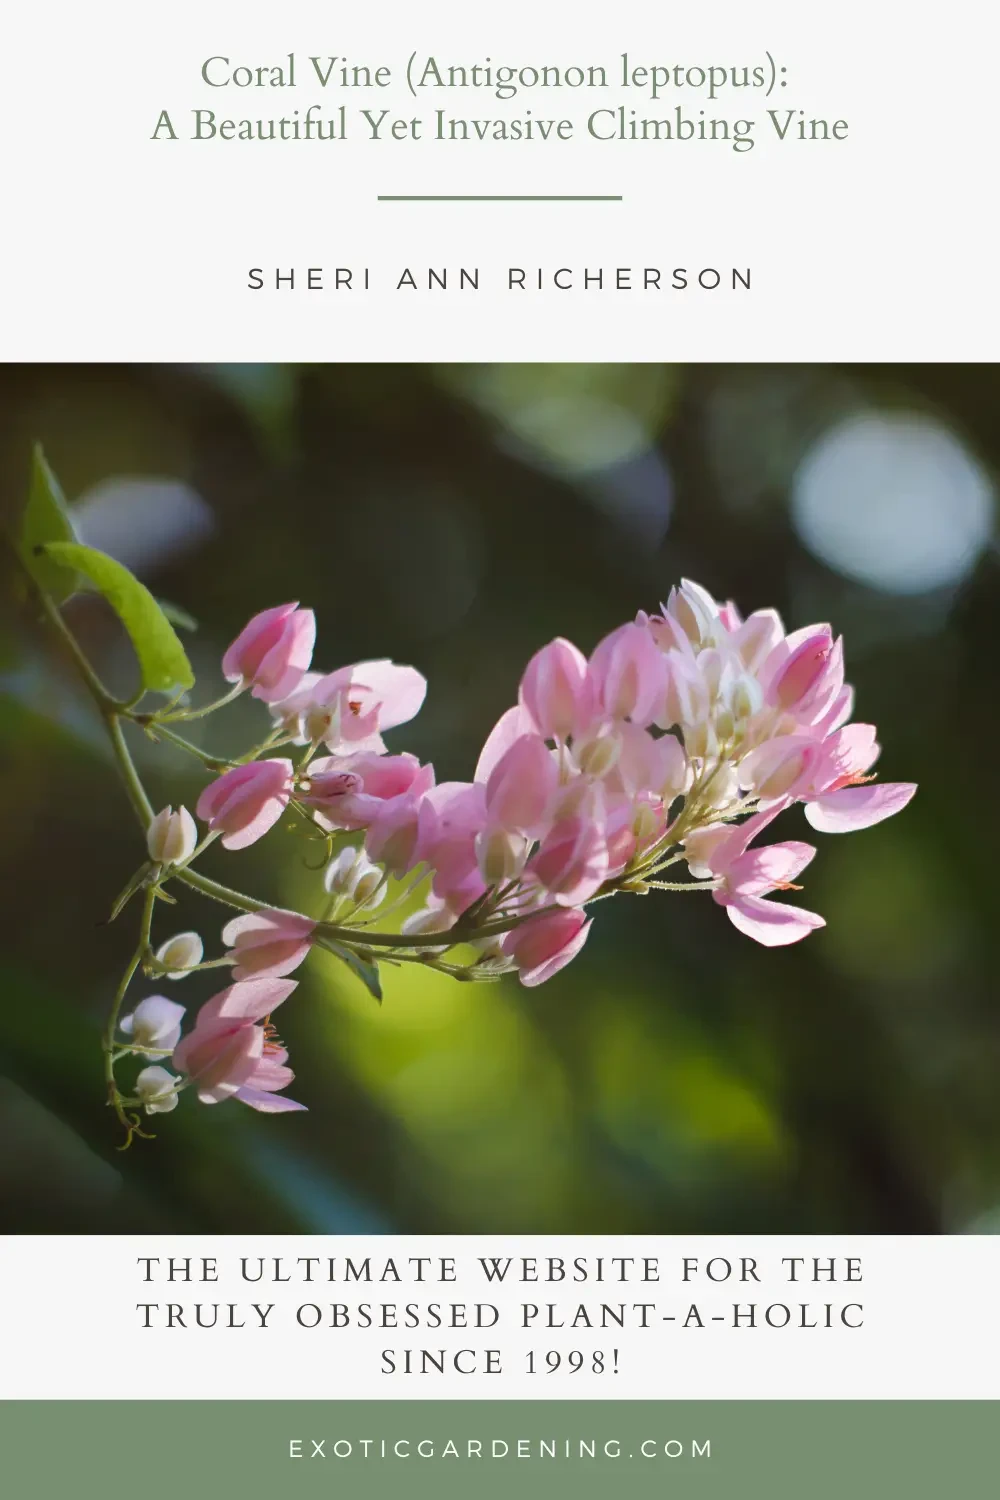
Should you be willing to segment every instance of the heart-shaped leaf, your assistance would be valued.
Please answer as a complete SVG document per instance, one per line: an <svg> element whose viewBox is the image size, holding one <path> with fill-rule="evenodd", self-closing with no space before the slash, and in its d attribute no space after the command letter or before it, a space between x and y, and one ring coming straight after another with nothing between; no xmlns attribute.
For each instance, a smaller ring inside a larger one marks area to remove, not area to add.
<svg viewBox="0 0 1000 1500"><path fill-rule="evenodd" d="M43 557L81 574L105 598L121 619L130 637L139 662L143 685L149 691L167 693L192 687L195 680L190 663L179 638L163 610L148 589L121 564L106 554L80 544L61 541L47 543L40 549Z"/></svg>

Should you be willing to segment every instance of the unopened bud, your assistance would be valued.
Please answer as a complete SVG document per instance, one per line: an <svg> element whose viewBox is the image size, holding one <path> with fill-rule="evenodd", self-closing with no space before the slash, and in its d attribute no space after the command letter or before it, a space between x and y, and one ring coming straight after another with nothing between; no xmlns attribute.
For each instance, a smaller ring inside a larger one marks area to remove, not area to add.
<svg viewBox="0 0 1000 1500"><path fill-rule="evenodd" d="M187 973L201 962L204 951L203 942L197 932L191 931L177 934L162 945L156 952L156 958L166 971L163 976L171 981L186 977Z"/></svg>
<svg viewBox="0 0 1000 1500"><path fill-rule="evenodd" d="M523 866L527 850L527 842L523 837L498 827L484 829L476 838L476 852L479 869L483 880L489 886L501 885L516 877Z"/></svg>
<svg viewBox="0 0 1000 1500"><path fill-rule="evenodd" d="M632 823L632 831L640 845L655 837L662 825L662 816L653 805L647 802L642 802L636 807Z"/></svg>
<svg viewBox="0 0 1000 1500"><path fill-rule="evenodd" d="M587 741L577 749L576 756L579 769L583 774L597 778L603 778L614 768L620 757L622 745L620 736L614 733L604 733Z"/></svg>
<svg viewBox="0 0 1000 1500"><path fill-rule="evenodd" d="M148 1115L171 1111L177 1106L178 1098L176 1090L177 1078L160 1066L155 1065L142 1069L135 1082L135 1092Z"/></svg>
<svg viewBox="0 0 1000 1500"><path fill-rule="evenodd" d="M183 805L175 813L171 806L165 806L154 818L147 829L147 847L151 861L162 866L185 862L193 854L197 844L197 830L193 817Z"/></svg>
<svg viewBox="0 0 1000 1500"><path fill-rule="evenodd" d="M385 875L382 869L371 861L363 849L350 847L342 850L329 864L324 875L324 885L329 892L349 895L358 906L374 906L380 904L386 893Z"/></svg>
<svg viewBox="0 0 1000 1500"><path fill-rule="evenodd" d="M426 907L407 918L402 924L402 932L407 935L435 934L445 932L454 925L454 915L445 907ZM416 951L431 952L443 952L448 944L434 946L429 944L424 948Z"/></svg>

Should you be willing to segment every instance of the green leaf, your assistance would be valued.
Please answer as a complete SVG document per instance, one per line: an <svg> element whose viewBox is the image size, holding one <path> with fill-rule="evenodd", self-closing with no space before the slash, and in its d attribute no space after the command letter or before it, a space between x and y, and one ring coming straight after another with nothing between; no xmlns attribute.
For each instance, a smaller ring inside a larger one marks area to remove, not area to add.
<svg viewBox="0 0 1000 1500"><path fill-rule="evenodd" d="M166 615L151 593L120 563L103 553L79 544L60 541L47 543L42 550L45 557L78 571L104 597L119 616L128 632L139 661L143 685L149 691L165 693L194 686L194 674L181 642Z"/></svg>
<svg viewBox="0 0 1000 1500"><path fill-rule="evenodd" d="M33 451L31 478L27 504L23 515L19 547L22 560L39 586L49 593L57 603L61 603L79 587L79 580L74 572L39 553L37 549L49 543L75 543L76 537L67 504L59 482L47 464L41 445L36 444Z"/></svg>
<svg viewBox="0 0 1000 1500"><path fill-rule="evenodd" d="M383 999L378 968L376 963L362 956L353 949L331 940L324 940L322 946L342 960L363 983L379 1004Z"/></svg>

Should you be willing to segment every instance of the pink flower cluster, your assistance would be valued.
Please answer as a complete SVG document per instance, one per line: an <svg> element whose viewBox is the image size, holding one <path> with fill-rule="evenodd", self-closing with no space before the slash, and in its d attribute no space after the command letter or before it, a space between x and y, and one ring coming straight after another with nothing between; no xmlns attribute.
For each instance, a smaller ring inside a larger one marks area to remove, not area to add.
<svg viewBox="0 0 1000 1500"><path fill-rule="evenodd" d="M793 840L756 847L755 840L783 811L800 802L813 829L833 833L868 827L903 809L916 791L911 783L876 784L869 773L880 752L873 725L850 723L854 691L844 682L843 643L823 624L787 633L775 610L758 610L745 618L686 579L656 615L642 613L604 638L589 657L561 638L537 651L522 674L518 699L489 734L471 781L436 783L433 767L406 753L389 754L381 735L415 716L427 689L420 672L382 659L322 675L309 671L315 627L311 613L289 604L255 616L224 656L224 674L268 703L275 724L269 744L305 746L300 758L265 758L228 769L202 793L196 812L229 850L261 838L292 803L322 830L362 835L362 842L337 851L323 877L335 907L346 898L356 914L383 902L387 877L427 879L427 904L403 923L403 934L432 955L447 950L450 931L480 948L479 963L536 986L562 969L583 947L592 924L586 905L609 890L708 889L739 931L768 947L793 943L824 924L822 917L780 899L816 854L812 845ZM290 910L265 910L235 917L222 931L235 983L201 1008L192 1031L180 1038L182 1006L150 996L123 1025L129 1048L171 1060L207 1103L235 1096L260 1111L301 1108L277 1095L293 1078L269 1015L296 986L286 976L302 963L316 937L317 921ZM165 809L150 832L150 857L165 866L190 856L195 837L189 814ZM179 1082L161 1066L141 1072L136 1088L149 1113L174 1108ZM199 965L202 949L198 934L184 933L158 951L166 978L175 980ZM670 866L688 875L680 886L658 879Z"/></svg>
<svg viewBox="0 0 1000 1500"><path fill-rule="evenodd" d="M181 1023L186 1008L157 995L146 998L120 1023L127 1042L147 1054L168 1058L186 1083L195 1086L200 1101L211 1105L233 1097L262 1113L301 1111L306 1107L279 1094L295 1077L287 1065L287 1054L270 1021L271 1013L296 989L296 981L260 976L230 985L202 1006L191 1031L181 1038ZM181 1080L157 1063L142 1070L136 1081L137 1094L148 1114L167 1112L176 1107Z"/></svg>
<svg viewBox="0 0 1000 1500"><path fill-rule="evenodd" d="M795 941L823 923L815 914L767 898L790 888L815 851L799 841L752 849L753 840L790 804L803 802L807 821L819 832L840 832L872 825L904 807L916 789L911 784L870 784L869 772L879 753L874 726L850 723L854 692L844 681L843 645L825 624L787 633L775 610L759 610L743 619L732 603L720 605L699 585L685 580L656 615L642 613L604 638L588 658L570 642L559 638L534 655L522 676L518 704L503 715L486 742L472 781L435 784L434 769L408 754L387 754L381 733L411 719L422 703L426 684L418 671L386 661L361 663L323 676L307 671L314 629L292 605L265 612L250 623L225 656L226 671L268 698L276 723L292 742L328 751L297 771L290 759L264 759L226 772L201 795L197 813L235 849L260 838L294 797L325 830L363 833L365 857L398 878L425 867L431 881L428 903L403 929L439 935L490 892L509 927L483 940L495 958L517 969L525 985L546 980L580 950L590 929L584 907L608 882L654 879L661 865L685 863L691 876L708 886L740 931L769 946ZM289 937L296 954L309 944L306 931Z"/></svg>

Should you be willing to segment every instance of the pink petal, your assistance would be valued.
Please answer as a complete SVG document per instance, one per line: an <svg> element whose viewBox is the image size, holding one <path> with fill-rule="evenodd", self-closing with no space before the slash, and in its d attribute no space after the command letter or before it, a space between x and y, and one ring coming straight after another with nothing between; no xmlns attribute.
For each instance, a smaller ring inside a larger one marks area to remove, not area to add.
<svg viewBox="0 0 1000 1500"><path fill-rule="evenodd" d="M239 1026L222 1029L209 1027L196 1029L181 1041L172 1056L173 1066L190 1076L198 1086L198 1094L203 1103L217 1102L230 1095L253 1075L262 1054L264 1036L261 1027Z"/></svg>
<svg viewBox="0 0 1000 1500"><path fill-rule="evenodd" d="M291 616L298 607L297 601L273 607L260 612L252 618L228 648L222 659L222 671L227 680L237 682L242 677L248 680L253 676L266 654L280 637L283 622Z"/></svg>
<svg viewBox="0 0 1000 1500"><path fill-rule="evenodd" d="M875 725L855 723L833 732L822 743L823 759L815 780L811 784L814 788L829 787L839 780L864 775L878 759L881 749L877 742Z"/></svg>
<svg viewBox="0 0 1000 1500"><path fill-rule="evenodd" d="M225 926L222 932L222 941L228 947L234 947L239 940L241 946L251 947L270 943L278 940L310 936L315 926L315 921L297 913L283 909L268 909L236 917Z"/></svg>
<svg viewBox="0 0 1000 1500"><path fill-rule="evenodd" d="M519 706L515 706L502 715L488 737L481 752L474 776L475 783L485 783L498 762L515 741L526 734L536 732L533 720L526 710Z"/></svg>
<svg viewBox="0 0 1000 1500"><path fill-rule="evenodd" d="M899 812L910 802L916 791L916 784L902 783L878 783L865 786L847 787L805 804L805 815L808 822L817 831L829 833L849 832L872 826Z"/></svg>
<svg viewBox="0 0 1000 1500"><path fill-rule="evenodd" d="M797 907L749 896L741 896L727 904L726 909L733 924L740 932L767 947L783 946L799 941L814 930L825 926L825 920L819 915Z"/></svg>
<svg viewBox="0 0 1000 1500"><path fill-rule="evenodd" d="M237 948L237 955L242 954L242 961L232 969L234 980L241 981L257 976L283 976L292 973L309 955L312 946L308 939L295 943L287 939L280 939L269 943L256 944L246 951Z"/></svg>
<svg viewBox="0 0 1000 1500"><path fill-rule="evenodd" d="M310 665L315 644L316 628L315 616L312 610L296 610L284 623L280 638L266 654L256 670L252 696L267 703L280 702L297 688Z"/></svg>
<svg viewBox="0 0 1000 1500"><path fill-rule="evenodd" d="M231 850L237 850L247 847L265 835L281 818L288 804L289 793L284 794L266 800L247 823L241 828L223 836L221 841L224 848Z"/></svg>
<svg viewBox="0 0 1000 1500"><path fill-rule="evenodd" d="M297 981L271 976L262 976L248 980L236 982L220 992L202 1006L196 1021L196 1028L209 1023L238 1021L248 1024L259 1022L293 993L297 986Z"/></svg>
<svg viewBox="0 0 1000 1500"><path fill-rule="evenodd" d="M380 705L378 712L378 727L382 730L390 729L411 720L419 711L426 697L427 685L425 677L412 666L399 665L387 659L357 663L350 669L352 680L369 688Z"/></svg>
<svg viewBox="0 0 1000 1500"><path fill-rule="evenodd" d="M236 1090L235 1097L259 1112L270 1113L306 1111L307 1106L283 1096L269 1092L255 1089L247 1084Z"/></svg>
<svg viewBox="0 0 1000 1500"><path fill-rule="evenodd" d="M812 846L798 841L788 841L745 852L731 867L727 878L730 891L740 896L757 897L795 879L816 855L816 849Z"/></svg>

